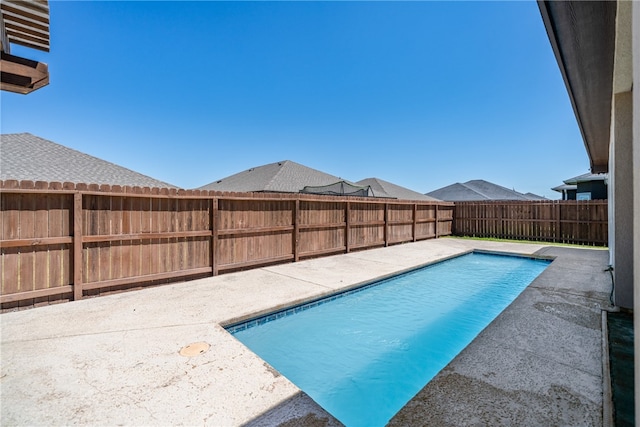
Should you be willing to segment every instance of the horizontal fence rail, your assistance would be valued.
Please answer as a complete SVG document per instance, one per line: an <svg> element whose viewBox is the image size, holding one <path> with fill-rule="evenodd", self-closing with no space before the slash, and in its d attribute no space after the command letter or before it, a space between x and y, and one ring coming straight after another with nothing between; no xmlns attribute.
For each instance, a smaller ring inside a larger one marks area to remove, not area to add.
<svg viewBox="0 0 640 427"><path fill-rule="evenodd" d="M453 234L457 236L465 236L537 241L602 246L608 246L608 209L607 200L578 201L570 200L556 200L554 201L517 201L455 202Z"/></svg>
<svg viewBox="0 0 640 427"><path fill-rule="evenodd" d="M145 286L210 276L226 272L261 266L451 235L454 203L293 194L241 193L23 181L0 181L1 216L0 302L3 310L48 304Z"/></svg>

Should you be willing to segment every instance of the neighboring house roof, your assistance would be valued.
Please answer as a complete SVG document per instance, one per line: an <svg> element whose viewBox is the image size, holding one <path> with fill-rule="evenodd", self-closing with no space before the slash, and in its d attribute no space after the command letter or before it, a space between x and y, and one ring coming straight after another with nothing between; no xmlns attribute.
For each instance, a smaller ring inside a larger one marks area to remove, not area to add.
<svg viewBox="0 0 640 427"><path fill-rule="evenodd" d="M470 201L493 200L532 200L534 196L540 199L545 198L529 193L526 195L499 185L483 180L471 180L464 183L456 183L427 193L427 195L441 200L450 201Z"/></svg>
<svg viewBox="0 0 640 427"><path fill-rule="evenodd" d="M577 185L578 183L604 180L605 182L608 178L608 173L586 173L581 175L562 181L566 184L571 185Z"/></svg>
<svg viewBox="0 0 640 427"><path fill-rule="evenodd" d="M586 173L581 175L580 175L563 181L565 185L560 185L552 188L553 191L561 192L564 191L577 190L577 184L579 183L595 181L605 181L605 185L608 178L608 173Z"/></svg>
<svg viewBox="0 0 640 427"><path fill-rule="evenodd" d="M396 198L402 200L413 200L434 201L438 201L438 199L429 196L392 183L383 180L378 178L366 178L355 183L361 186L370 186L373 191L375 197L385 197Z"/></svg>
<svg viewBox="0 0 640 427"><path fill-rule="evenodd" d="M564 185L557 186L552 188L553 191L561 192L564 191L577 190L577 185L573 185L563 184Z"/></svg>
<svg viewBox="0 0 640 427"><path fill-rule="evenodd" d="M28 133L0 135L0 180L22 180L56 182L67 182L93 184L107 184L112 185L169 188L175 188L175 186L103 160Z"/></svg>
<svg viewBox="0 0 640 427"><path fill-rule="evenodd" d="M540 196L530 192L526 192L528 193L524 193L524 196L528 198L530 200L547 200L547 198L546 197Z"/></svg>
<svg viewBox="0 0 640 427"><path fill-rule="evenodd" d="M203 190L210 190L234 192L298 192L306 186L320 186L332 184L342 180L341 178L307 167L289 160L258 166L210 183L199 188Z"/></svg>

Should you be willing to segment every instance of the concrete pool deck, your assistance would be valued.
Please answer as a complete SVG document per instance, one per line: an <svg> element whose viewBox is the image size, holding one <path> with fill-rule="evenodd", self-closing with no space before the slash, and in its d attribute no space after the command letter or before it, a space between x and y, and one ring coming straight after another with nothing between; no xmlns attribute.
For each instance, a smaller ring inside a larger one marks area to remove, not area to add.
<svg viewBox="0 0 640 427"><path fill-rule="evenodd" d="M341 425L303 392L232 337L219 325L297 303L475 249L556 257L555 261L493 322L391 420L391 425L602 425L602 351L601 310L609 308L610 277L607 271L608 251L539 245L442 238L258 269L0 315L1 336L0 413L1 425L45 425L78 424L103 425L208 425L212 426L263 425ZM211 345L208 351L190 358L179 355L181 348L198 341Z"/></svg>

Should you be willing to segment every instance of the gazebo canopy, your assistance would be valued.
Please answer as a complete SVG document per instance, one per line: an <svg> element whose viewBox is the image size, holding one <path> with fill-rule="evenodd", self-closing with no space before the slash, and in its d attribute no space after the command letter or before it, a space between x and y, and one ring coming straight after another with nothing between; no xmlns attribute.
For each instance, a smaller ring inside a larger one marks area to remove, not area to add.
<svg viewBox="0 0 640 427"><path fill-rule="evenodd" d="M343 180L332 184L320 186L306 186L299 192L304 193L327 195L350 196L372 197L374 196L370 186L358 186Z"/></svg>

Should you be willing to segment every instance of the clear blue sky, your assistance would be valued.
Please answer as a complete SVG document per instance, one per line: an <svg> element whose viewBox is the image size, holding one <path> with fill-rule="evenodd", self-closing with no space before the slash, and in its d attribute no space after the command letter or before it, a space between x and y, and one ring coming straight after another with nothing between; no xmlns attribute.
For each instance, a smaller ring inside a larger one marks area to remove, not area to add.
<svg viewBox="0 0 640 427"><path fill-rule="evenodd" d="M12 53L49 63L51 84L27 96L1 92L1 133L28 132L185 188L194 188L254 166L287 159L354 181L374 176L421 192L472 179L484 179L516 190L559 198L550 188L573 176L587 172L589 164L572 108L535 2L95 2L51 1L51 53L13 47Z"/></svg>

